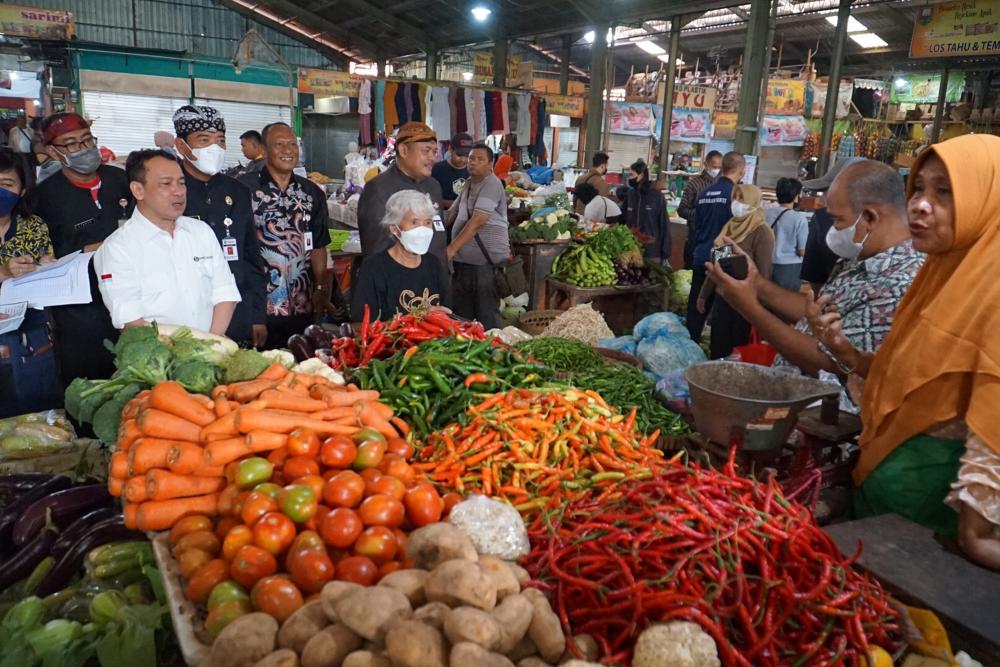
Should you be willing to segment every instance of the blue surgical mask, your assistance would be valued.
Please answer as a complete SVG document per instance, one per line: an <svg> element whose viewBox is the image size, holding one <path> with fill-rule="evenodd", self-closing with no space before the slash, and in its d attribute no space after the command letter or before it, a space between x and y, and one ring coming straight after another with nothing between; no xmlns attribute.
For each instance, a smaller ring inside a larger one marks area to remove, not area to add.
<svg viewBox="0 0 1000 667"><path fill-rule="evenodd" d="M0 216L6 216L16 207L21 198L20 195L4 188L0 188Z"/></svg>

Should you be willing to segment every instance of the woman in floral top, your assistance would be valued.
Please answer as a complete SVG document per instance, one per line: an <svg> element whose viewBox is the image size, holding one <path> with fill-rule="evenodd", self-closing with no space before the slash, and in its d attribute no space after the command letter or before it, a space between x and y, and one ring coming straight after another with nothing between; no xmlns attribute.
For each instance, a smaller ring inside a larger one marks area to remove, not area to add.
<svg viewBox="0 0 1000 667"><path fill-rule="evenodd" d="M29 308L21 325L15 330L0 334L0 418L56 407L60 404L60 385L46 312ZM39 262L51 260L52 251L48 231L41 219L30 214L30 176L27 165L21 156L7 149L0 149L0 282L17 278L35 270ZM0 318L0 328L5 323Z"/></svg>

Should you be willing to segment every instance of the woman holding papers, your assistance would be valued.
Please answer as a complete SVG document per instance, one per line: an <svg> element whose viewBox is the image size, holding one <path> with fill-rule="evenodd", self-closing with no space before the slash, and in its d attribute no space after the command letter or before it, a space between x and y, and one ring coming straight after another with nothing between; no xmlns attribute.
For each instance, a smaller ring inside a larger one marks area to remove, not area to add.
<svg viewBox="0 0 1000 667"><path fill-rule="evenodd" d="M56 407L61 403L61 392L46 311L28 309L20 325L12 329L11 314L18 310L10 304L0 304L0 365L0 418ZM0 148L0 282L30 273L43 261L51 261L52 250L47 228L38 217L30 214L30 178L26 162L22 156L8 149Z"/></svg>

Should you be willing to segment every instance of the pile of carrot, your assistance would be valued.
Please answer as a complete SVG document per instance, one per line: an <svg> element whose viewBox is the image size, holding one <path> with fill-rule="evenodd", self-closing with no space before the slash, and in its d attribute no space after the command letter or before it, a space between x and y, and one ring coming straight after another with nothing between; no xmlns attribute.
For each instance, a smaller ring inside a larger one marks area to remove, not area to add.
<svg viewBox="0 0 1000 667"><path fill-rule="evenodd" d="M124 407L118 441L110 462L109 493L123 499L125 522L130 529L153 531L168 530L182 517L194 514L216 515L220 493L227 484L226 467L248 457L284 448L290 431L306 428L320 436L337 435L352 436L366 426L389 438L408 433L406 424L392 415L392 410L378 402L378 391L361 391L355 386L338 387L319 376L291 372L275 363L254 380L215 387L210 397L190 393L174 381L162 382L136 396Z"/></svg>
<svg viewBox="0 0 1000 667"><path fill-rule="evenodd" d="M414 468L425 475L443 491L456 491L463 494L478 493L504 499L524 513L597 494L612 496L621 480L649 478L665 464L662 452L652 446L659 436L658 430L647 437L636 429L636 409L625 417L608 405L597 392L569 389L556 391L518 390L497 394L468 409L464 425L454 423L432 435L418 451Z"/></svg>

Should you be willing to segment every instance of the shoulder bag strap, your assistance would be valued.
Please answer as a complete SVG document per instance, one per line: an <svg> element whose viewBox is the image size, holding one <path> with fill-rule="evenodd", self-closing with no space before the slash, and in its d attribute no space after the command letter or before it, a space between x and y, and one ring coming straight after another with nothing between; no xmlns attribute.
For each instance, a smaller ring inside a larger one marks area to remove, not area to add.
<svg viewBox="0 0 1000 667"><path fill-rule="evenodd" d="M775 231L778 223L785 213L789 212L792 209L785 209L776 217L775 221L771 225L772 231Z"/></svg>
<svg viewBox="0 0 1000 667"><path fill-rule="evenodd" d="M463 191L463 195L467 189L468 193L466 204L466 209L467 217L466 224L468 224L475 212L475 205L478 201L479 192L477 191L476 200L470 203L471 197L471 180ZM478 232L474 236L478 246L490 266L495 266ZM484 183L480 188L484 187Z"/></svg>

